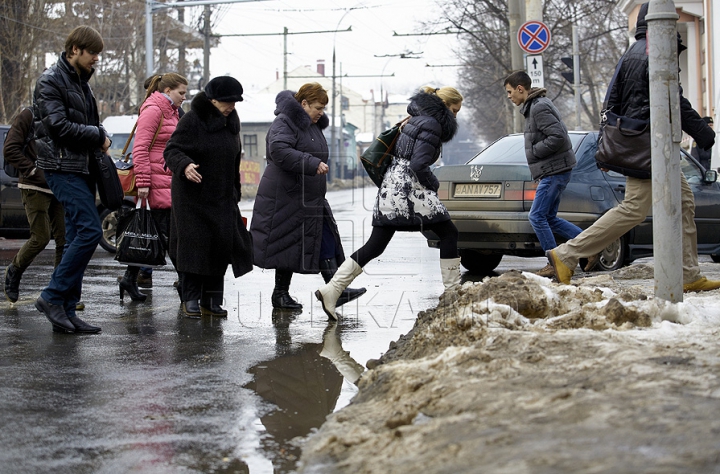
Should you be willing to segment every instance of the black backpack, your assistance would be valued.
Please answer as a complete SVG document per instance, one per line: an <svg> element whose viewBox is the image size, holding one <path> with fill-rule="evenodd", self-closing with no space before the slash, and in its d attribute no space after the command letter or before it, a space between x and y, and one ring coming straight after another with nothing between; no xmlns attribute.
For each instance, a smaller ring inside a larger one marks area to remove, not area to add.
<svg viewBox="0 0 720 474"><path fill-rule="evenodd" d="M8 160L4 158L3 161L3 168L8 177L15 178L19 178L19 173L18 169L11 164ZM35 139L34 122L28 134L25 138L23 149L23 153L24 155L31 141ZM33 111L29 107L28 110Z"/></svg>

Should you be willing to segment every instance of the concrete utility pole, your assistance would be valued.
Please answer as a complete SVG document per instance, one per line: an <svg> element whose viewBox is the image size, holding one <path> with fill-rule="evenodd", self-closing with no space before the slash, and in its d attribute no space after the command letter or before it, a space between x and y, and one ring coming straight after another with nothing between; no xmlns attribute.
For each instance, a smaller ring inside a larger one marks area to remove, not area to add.
<svg viewBox="0 0 720 474"><path fill-rule="evenodd" d="M651 141L652 164L653 234L655 296L673 303L683 302L682 219L680 176L680 144L682 137L680 114L678 74L677 36L676 23L679 18L673 0L651 0L646 18L648 26L649 65Z"/></svg>
<svg viewBox="0 0 720 474"><path fill-rule="evenodd" d="M203 67L203 81L202 85L204 87L209 81L210 48L210 44L211 24L210 20L211 12L209 5L205 5L203 15L204 23L203 28L204 44Z"/></svg>
<svg viewBox="0 0 720 474"><path fill-rule="evenodd" d="M581 119L581 93L580 86L581 88L580 73L580 56L578 36L577 26L573 23L572 30L573 52L573 64L574 86L576 130L582 130Z"/></svg>
<svg viewBox="0 0 720 474"><path fill-rule="evenodd" d="M523 52L517 40L517 34L520 27L524 22L522 18L522 13L520 4L520 0L508 0L508 16L510 31L510 39L511 67L513 71L524 69L524 64ZM513 124L512 131L515 133L521 132L523 129L522 117L520 113L520 107L513 107Z"/></svg>

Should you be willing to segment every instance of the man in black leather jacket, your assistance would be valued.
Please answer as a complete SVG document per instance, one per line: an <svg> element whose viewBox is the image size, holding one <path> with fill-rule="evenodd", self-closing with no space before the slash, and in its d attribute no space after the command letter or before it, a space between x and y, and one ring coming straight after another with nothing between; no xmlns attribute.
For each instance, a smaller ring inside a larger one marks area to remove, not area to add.
<svg viewBox="0 0 720 474"><path fill-rule="evenodd" d="M88 82L94 71L93 66L104 46L101 35L91 27L82 26L74 29L66 39L65 50L56 64L46 70L37 81L33 101L36 136L37 166L44 170L47 183L55 196L64 206L66 218L66 247L60 264L55 268L49 284L42 292L34 306L52 322L54 332L77 333L99 333L101 328L87 324L75 315L76 307L81 295L84 272L102 235L101 223L95 206L95 183L89 172L89 161L96 151L106 152L111 143L100 123L97 105Z"/></svg>
<svg viewBox="0 0 720 474"><path fill-rule="evenodd" d="M652 207L652 180L626 177L625 198L619 205L606 213L591 226L576 237L546 253L554 269L558 281L568 284L579 259L597 254L645 219ZM611 90L607 106L616 114L644 120L650 120L650 103L649 76L646 33L647 29L646 17L649 3L641 5L636 25L635 43L630 46L623 58L623 63ZM720 281L711 281L701 276L698 263L694 196L683 174L681 173L683 280L683 292L707 291L720 288ZM692 107L689 101L683 97L680 88L681 124L684 131L693 137L701 148L709 149L713 146L715 133ZM678 55L685 49L678 34Z"/></svg>

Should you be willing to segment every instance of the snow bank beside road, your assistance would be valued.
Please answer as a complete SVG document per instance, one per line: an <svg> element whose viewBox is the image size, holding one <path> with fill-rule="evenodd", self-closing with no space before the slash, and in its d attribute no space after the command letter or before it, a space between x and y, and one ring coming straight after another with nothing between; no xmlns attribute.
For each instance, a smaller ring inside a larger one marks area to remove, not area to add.
<svg viewBox="0 0 720 474"><path fill-rule="evenodd" d="M573 286L556 285L532 274L512 272L443 295L436 309L419 313L415 328L390 349L359 381L359 392L349 406L335 413L305 445L299 471L303 473L330 472L362 473L391 472L720 472L720 342L720 291L686 295L684 304L670 305L652 298L652 267L635 265L616 273L575 281Z"/></svg>

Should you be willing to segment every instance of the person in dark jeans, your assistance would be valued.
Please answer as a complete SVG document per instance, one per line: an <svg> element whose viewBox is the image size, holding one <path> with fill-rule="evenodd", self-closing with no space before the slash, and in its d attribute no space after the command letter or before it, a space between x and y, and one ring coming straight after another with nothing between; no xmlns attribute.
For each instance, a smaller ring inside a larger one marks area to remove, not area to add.
<svg viewBox="0 0 720 474"><path fill-rule="evenodd" d="M48 187L43 170L36 168L36 151L32 138L34 134L32 109L26 107L14 119L5 141L3 149L4 159L18 170L19 176L18 186L29 223L30 238L25 242L6 269L5 276L4 290L6 297L13 304L19 299L19 286L22 275L38 255L48 244L51 238L55 240L55 250L54 267L58 266L61 261L65 242L64 209Z"/></svg>
<svg viewBox="0 0 720 474"><path fill-rule="evenodd" d="M525 119L525 128L524 132L526 156L533 180L538 182L535 196L528 217L544 252L557 247L554 233L568 240L578 235L582 231L579 227L557 216L561 196L571 178L571 173L577 162L567 128L561 118L559 112L550 99L546 97L546 88L532 88L532 80L525 71L515 71L505 79L504 84L508 99L519 108ZM549 263L536 274L551 278L555 272ZM599 256L594 256L586 266L585 271L591 270L599 260Z"/></svg>
<svg viewBox="0 0 720 474"><path fill-rule="evenodd" d="M96 30L86 25L74 29L66 39L65 49L57 63L46 70L37 80L33 98L36 138L37 166L45 171L46 180L52 192L65 209L66 247L59 265L55 268L48 285L42 292L35 305L52 323L53 331L69 333L99 333L101 328L82 321L76 314L76 306L81 297L84 272L102 236L101 222L95 204L96 184L90 173L89 164L96 152L105 152L112 144L100 122L97 104L88 82L94 73L94 67L104 46L102 38Z"/></svg>

